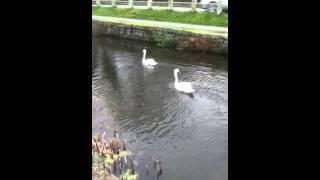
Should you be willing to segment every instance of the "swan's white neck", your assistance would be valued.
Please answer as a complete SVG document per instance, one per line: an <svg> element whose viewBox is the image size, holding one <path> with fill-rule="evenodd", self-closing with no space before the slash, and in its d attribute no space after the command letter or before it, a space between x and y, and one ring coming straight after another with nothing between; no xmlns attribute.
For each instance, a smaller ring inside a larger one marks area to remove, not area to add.
<svg viewBox="0 0 320 180"><path fill-rule="evenodd" d="M174 73L175 79L175 83L178 83L178 78L177 73L179 72L175 71Z"/></svg>
<svg viewBox="0 0 320 180"><path fill-rule="evenodd" d="M145 61L146 52L144 50L143 55L142 61Z"/></svg>

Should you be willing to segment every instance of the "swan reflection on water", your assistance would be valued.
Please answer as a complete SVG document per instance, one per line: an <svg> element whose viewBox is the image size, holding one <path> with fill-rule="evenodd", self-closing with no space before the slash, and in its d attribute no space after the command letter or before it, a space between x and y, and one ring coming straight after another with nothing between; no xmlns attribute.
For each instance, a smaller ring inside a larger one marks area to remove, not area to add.
<svg viewBox="0 0 320 180"><path fill-rule="evenodd" d="M146 72L154 72L154 67L152 66L144 66Z"/></svg>

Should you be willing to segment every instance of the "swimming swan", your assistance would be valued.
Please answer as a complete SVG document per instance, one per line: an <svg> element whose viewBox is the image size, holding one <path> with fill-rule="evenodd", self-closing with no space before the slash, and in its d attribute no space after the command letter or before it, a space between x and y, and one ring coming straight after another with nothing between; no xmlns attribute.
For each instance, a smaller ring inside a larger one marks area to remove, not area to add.
<svg viewBox="0 0 320 180"><path fill-rule="evenodd" d="M179 71L179 69L174 69L174 73L175 79L174 85L177 90L180 91L187 93L192 93L194 92L194 88L193 90L191 82L178 82L178 78L177 74Z"/></svg>
<svg viewBox="0 0 320 180"><path fill-rule="evenodd" d="M142 61L143 65L152 66L156 65L157 63L158 65L157 61L156 63L154 59L145 59L146 53L146 49L143 49L143 56Z"/></svg>

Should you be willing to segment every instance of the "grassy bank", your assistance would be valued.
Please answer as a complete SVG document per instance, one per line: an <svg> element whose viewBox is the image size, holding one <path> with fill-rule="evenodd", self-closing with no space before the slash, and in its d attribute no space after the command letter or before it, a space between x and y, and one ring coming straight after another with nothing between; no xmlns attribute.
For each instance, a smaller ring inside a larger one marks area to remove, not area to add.
<svg viewBox="0 0 320 180"><path fill-rule="evenodd" d="M134 9L127 9L99 7L92 7L92 15L102 16L106 16L124 18L129 18L146 20L163 21L168 22L185 23L187 24L206 25L225 27L229 26L228 25L228 14L224 13L220 15L215 15L214 13L200 12L178 12L170 10L156 10Z"/></svg>

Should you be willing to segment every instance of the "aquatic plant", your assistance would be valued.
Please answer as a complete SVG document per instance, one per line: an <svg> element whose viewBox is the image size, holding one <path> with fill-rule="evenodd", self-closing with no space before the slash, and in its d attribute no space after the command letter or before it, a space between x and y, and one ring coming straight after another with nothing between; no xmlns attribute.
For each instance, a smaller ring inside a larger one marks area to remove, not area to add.
<svg viewBox="0 0 320 180"><path fill-rule="evenodd" d="M105 132L101 137L100 133L93 137L92 142L92 174L94 180L117 180L122 179L131 180L135 180L138 178L138 174L135 172L131 157L132 153L126 149L126 144L125 139L119 139L118 134L114 130L114 137L112 138L104 139Z"/></svg>
<svg viewBox="0 0 320 180"><path fill-rule="evenodd" d="M156 34L154 38L154 40L156 44L156 46L160 47L164 47L168 46L168 41L164 35L162 34Z"/></svg>
<svg viewBox="0 0 320 180"><path fill-rule="evenodd" d="M102 136L99 134L95 135L92 139L92 179L95 180L138 180L140 174L136 172L134 163L131 152L127 150L126 144L126 140L118 138L118 133L114 130L114 136L111 138L104 139L105 132ZM153 158L153 168L156 173L157 178L162 174L161 161ZM147 168L148 172L150 170Z"/></svg>

